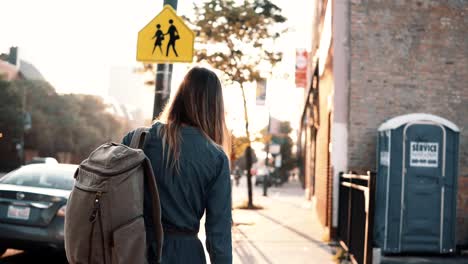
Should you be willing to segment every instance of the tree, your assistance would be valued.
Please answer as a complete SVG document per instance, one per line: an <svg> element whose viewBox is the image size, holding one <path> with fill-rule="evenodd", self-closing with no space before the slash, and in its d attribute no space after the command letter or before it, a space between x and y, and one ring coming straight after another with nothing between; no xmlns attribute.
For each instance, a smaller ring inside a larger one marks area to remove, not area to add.
<svg viewBox="0 0 468 264"><path fill-rule="evenodd" d="M250 143L249 139L246 139L248 138L243 136L241 137L237 137L233 136L233 143L232 141L233 147L232 152L231 154L235 161L232 165L231 163L231 167L235 167L235 166L239 167L239 169L243 170L247 170L247 164L246 160L247 154L247 147L248 147ZM250 148L252 160L253 163L257 162L257 158L255 152Z"/></svg>
<svg viewBox="0 0 468 264"><path fill-rule="evenodd" d="M73 150L75 154L81 160L87 157L89 153L101 144L106 142L113 141L120 142L124 134L130 130L124 120L120 120L105 111L107 107L104 103L101 98L91 95L72 95L70 99L72 100L76 108L76 120L72 127L74 127L72 136L75 140Z"/></svg>
<svg viewBox="0 0 468 264"><path fill-rule="evenodd" d="M22 122L23 124L21 102L21 94L7 81L0 79L0 131L1 135L0 140L0 156L2 157L0 160L0 171L2 170L7 171L18 167L21 162L21 160L16 147L21 141L21 136L23 129Z"/></svg>
<svg viewBox="0 0 468 264"><path fill-rule="evenodd" d="M79 162L88 156L90 152L101 144L110 141L120 142L124 134L130 129L126 121L110 114L107 105L98 97L90 95L79 95L75 94L59 95L51 85L45 81L29 80L20 79L9 82L0 80L0 132L3 136L0 140L0 156L10 158L0 160L0 170L4 169L9 170L19 166L21 162L16 145L21 142L24 134L24 148L36 150L40 156L53 156L57 157L60 152L70 153L73 158L73 162ZM32 126L29 131L24 131L23 111L31 114Z"/></svg>
<svg viewBox="0 0 468 264"><path fill-rule="evenodd" d="M248 138L244 136L238 137L232 136L232 144L233 146L231 155L235 158L233 159L236 160L242 156L244 155L246 149L250 142Z"/></svg>
<svg viewBox="0 0 468 264"><path fill-rule="evenodd" d="M272 67L282 59L282 53L275 50L274 41L280 36L281 30L277 25L286 21L285 17L281 15L281 9L268 0L255 0L251 1L245 0L241 3L233 0L212 0L199 5L194 4L195 18L190 21L194 26L197 33L196 41L199 47L196 51L196 61L204 61L224 73L223 80L236 85L241 89L243 101L246 136L248 140L247 149L251 150L248 112L244 87L245 83L258 81L271 72ZM248 185L248 208L254 208L253 202L251 173L252 161L251 151L247 151L246 156Z"/></svg>
<svg viewBox="0 0 468 264"><path fill-rule="evenodd" d="M57 140L56 133L57 127L60 123L56 117L65 109L60 109L57 104L59 97L54 88L47 81L31 80L19 80L12 81L12 85L18 92L23 93L25 97L23 103L25 112L31 113L32 127L30 131L25 131L24 134L25 149L37 149L42 156L53 156L56 151Z"/></svg>

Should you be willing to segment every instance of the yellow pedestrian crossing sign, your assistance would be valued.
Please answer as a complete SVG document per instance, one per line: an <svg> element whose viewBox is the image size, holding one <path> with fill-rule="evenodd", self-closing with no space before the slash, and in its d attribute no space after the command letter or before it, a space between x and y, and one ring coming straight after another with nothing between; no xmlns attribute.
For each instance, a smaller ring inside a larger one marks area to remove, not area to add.
<svg viewBox="0 0 468 264"><path fill-rule="evenodd" d="M181 17L177 16L176 11L169 5L165 5L162 11L154 18L142 29L138 32L137 51L137 61L148 62L192 62L194 50L194 34L183 21Z"/></svg>

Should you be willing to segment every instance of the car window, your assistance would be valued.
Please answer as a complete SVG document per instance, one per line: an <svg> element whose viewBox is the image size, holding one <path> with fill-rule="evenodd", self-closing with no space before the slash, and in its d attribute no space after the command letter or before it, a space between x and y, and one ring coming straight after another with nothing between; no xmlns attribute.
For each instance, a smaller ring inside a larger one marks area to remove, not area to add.
<svg viewBox="0 0 468 264"><path fill-rule="evenodd" d="M27 169L21 168L4 176L0 181L0 183L33 187L50 188L57 189L70 190L73 188L74 180L73 175L75 171L74 167L68 168L55 168L51 169L44 167L46 168L36 169L36 170L28 168Z"/></svg>
<svg viewBox="0 0 468 264"><path fill-rule="evenodd" d="M58 164L58 162L55 158L47 157L34 157L33 159L27 162L28 166L30 164L40 164L44 163L49 164Z"/></svg>
<svg viewBox="0 0 468 264"><path fill-rule="evenodd" d="M33 159L30 161L26 163L29 164L36 164L45 163L45 161L40 159Z"/></svg>

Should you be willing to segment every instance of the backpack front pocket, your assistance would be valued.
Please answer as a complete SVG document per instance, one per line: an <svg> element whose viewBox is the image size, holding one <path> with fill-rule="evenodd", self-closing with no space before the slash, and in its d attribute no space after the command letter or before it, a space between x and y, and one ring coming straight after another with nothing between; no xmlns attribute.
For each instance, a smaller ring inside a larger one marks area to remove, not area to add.
<svg viewBox="0 0 468 264"><path fill-rule="evenodd" d="M102 226L101 203L103 193L99 191L84 190L76 186L70 196L72 202L68 202L65 217L64 229L65 243L67 258L70 263L89 263L87 264L99 263L106 264L106 251L103 224Z"/></svg>
<svg viewBox="0 0 468 264"><path fill-rule="evenodd" d="M123 225L116 229L113 233L112 248L112 252L113 264L141 263L146 263L146 235L143 216L138 217L133 219L128 223Z"/></svg>

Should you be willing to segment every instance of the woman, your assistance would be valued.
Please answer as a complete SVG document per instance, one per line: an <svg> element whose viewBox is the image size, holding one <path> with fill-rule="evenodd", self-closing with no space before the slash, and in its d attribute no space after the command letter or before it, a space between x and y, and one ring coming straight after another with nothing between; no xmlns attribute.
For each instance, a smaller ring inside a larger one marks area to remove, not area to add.
<svg viewBox="0 0 468 264"><path fill-rule="evenodd" d="M161 205L164 236L162 259L162 263L189 263L193 264L206 263L203 247L197 236L201 218L206 210L206 245L212 264L227 263L232 263L231 222L231 193L229 163L223 147L229 146L224 116L224 108L221 84L215 73L207 69L195 67L188 72L180 86L172 102L165 109L159 120L151 128L144 147L144 152L151 161L158 186ZM152 234L151 219L145 220L148 234ZM124 137L123 143L129 145L133 132ZM154 260L154 254L150 249L149 258ZM149 241L154 242L154 238L148 237Z"/></svg>

